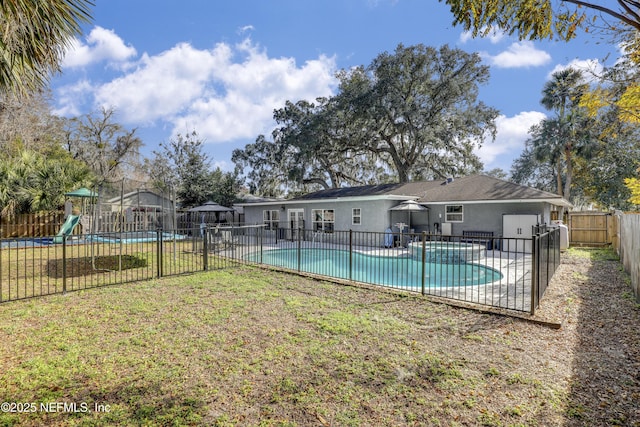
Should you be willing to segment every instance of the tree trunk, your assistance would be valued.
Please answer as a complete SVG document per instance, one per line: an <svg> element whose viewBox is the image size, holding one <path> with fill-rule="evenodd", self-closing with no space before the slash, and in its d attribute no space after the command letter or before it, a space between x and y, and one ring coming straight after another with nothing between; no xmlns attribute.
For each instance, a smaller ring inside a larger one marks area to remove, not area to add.
<svg viewBox="0 0 640 427"><path fill-rule="evenodd" d="M565 158L567 171L566 174L566 179L563 196L568 202L570 200L570 196L572 179L572 163L571 146L566 146L565 149Z"/></svg>
<svg viewBox="0 0 640 427"><path fill-rule="evenodd" d="M563 193L562 175L562 171L561 156L558 155L557 162L556 160L557 186L557 194L563 196L564 191Z"/></svg>

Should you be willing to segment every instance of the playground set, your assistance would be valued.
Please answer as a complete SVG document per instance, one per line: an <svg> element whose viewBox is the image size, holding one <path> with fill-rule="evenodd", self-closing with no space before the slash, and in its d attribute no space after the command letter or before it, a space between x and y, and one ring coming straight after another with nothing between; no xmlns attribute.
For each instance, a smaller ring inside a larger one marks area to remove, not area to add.
<svg viewBox="0 0 640 427"><path fill-rule="evenodd" d="M11 223L4 217L0 223L0 248L11 247L27 247L66 243L78 243L90 240L96 241L113 240L117 237L128 243L134 239L157 239L155 231L159 229L172 230L176 228L176 205L173 197L167 197L151 190L141 189L105 200L101 196L98 191L85 188L80 188L65 194L64 214L60 212L22 215L16 216Z"/></svg>

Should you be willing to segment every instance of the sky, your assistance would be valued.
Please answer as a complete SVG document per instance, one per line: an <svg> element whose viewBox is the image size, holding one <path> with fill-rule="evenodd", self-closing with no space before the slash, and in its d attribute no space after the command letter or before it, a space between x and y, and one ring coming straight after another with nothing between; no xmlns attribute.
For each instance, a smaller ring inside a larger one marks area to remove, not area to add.
<svg viewBox="0 0 640 427"><path fill-rule="evenodd" d="M616 46L598 36L581 33L571 42L525 41L503 34L474 39L461 28L452 26L453 17L445 4L431 0L241 0L225 1L203 0L97 0L92 12L93 21L83 27L83 35L75 40L65 56L61 73L51 79L55 114L71 117L97 112L102 108L114 108L116 121L129 129L135 128L144 145L142 154L148 157L165 141L195 131L205 143L204 150L214 165L226 171L232 171L231 152L254 142L260 134L270 137L275 125L272 112L287 101L310 100L336 94L335 72L361 65L367 66L382 52L392 53L400 43L406 46L421 44L436 47L446 44L469 52L477 52L490 70L490 83L480 86L479 100L499 110L497 139L485 142L477 152L486 170L501 168L508 173L514 160L522 152L529 128L551 113L540 104L542 88L554 72L569 66L597 72L603 59L610 66L618 56Z"/></svg>

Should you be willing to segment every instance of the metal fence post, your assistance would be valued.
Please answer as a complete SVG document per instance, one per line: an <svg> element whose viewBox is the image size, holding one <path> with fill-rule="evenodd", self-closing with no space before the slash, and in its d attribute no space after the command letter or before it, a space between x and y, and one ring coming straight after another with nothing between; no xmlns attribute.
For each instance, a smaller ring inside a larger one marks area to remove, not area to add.
<svg viewBox="0 0 640 427"><path fill-rule="evenodd" d="M62 288L63 295L66 294L67 290L67 274L66 269L67 271L66 254L66 238L63 234L62 241L62 281L63 281L62 285L63 289Z"/></svg>
<svg viewBox="0 0 640 427"><path fill-rule="evenodd" d="M532 316L535 315L536 303L536 299L538 284L538 263L539 253L538 249L539 239L537 235L532 235L532 262L531 283L531 292L530 313Z"/></svg>
<svg viewBox="0 0 640 427"><path fill-rule="evenodd" d="M421 251L422 249L421 258L422 267L421 284L421 291L422 295L426 294L425 284L425 280L426 258L426 231L422 231L422 240Z"/></svg>
<svg viewBox="0 0 640 427"><path fill-rule="evenodd" d="M156 231L157 251L158 254L157 259L157 276L162 278L163 274L163 249L162 232L162 228L158 227Z"/></svg>
<svg viewBox="0 0 640 427"><path fill-rule="evenodd" d="M352 281L353 279L353 230L350 229L349 232L349 280Z"/></svg>
<svg viewBox="0 0 640 427"><path fill-rule="evenodd" d="M209 231L208 228L204 228L202 237L203 239L203 269L204 271L208 271L209 267L208 262L208 235Z"/></svg>
<svg viewBox="0 0 640 427"><path fill-rule="evenodd" d="M297 269L299 273L301 271L300 266L301 268L301 239L302 229L298 227L297 240Z"/></svg>
<svg viewBox="0 0 640 427"><path fill-rule="evenodd" d="M263 262L263 235L265 227L261 227L257 230L259 230L259 238L260 258L260 264L264 263Z"/></svg>

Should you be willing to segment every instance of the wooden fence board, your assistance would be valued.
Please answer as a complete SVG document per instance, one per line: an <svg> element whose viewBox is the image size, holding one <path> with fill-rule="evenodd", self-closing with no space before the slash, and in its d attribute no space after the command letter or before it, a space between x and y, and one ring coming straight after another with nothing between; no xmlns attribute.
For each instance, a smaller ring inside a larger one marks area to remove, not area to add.
<svg viewBox="0 0 640 427"><path fill-rule="evenodd" d="M40 237L51 236L57 234L64 221L64 212L40 212L42 213L23 214L19 214L12 217L4 217L0 218L0 238Z"/></svg>
<svg viewBox="0 0 640 427"><path fill-rule="evenodd" d="M569 225L568 223L570 245L595 246L602 246L610 244L612 235L612 228L611 214L606 212L569 212Z"/></svg>

